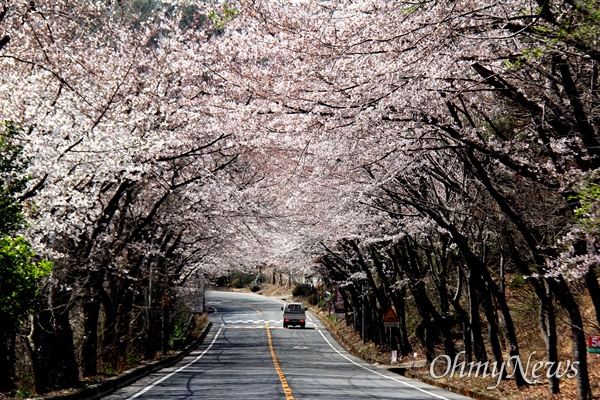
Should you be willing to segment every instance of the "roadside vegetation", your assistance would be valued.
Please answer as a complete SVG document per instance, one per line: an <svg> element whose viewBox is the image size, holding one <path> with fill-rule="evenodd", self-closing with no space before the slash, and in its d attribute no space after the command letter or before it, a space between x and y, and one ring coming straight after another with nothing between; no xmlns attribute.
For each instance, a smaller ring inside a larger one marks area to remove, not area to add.
<svg viewBox="0 0 600 400"><path fill-rule="evenodd" d="M476 367L469 373L470 365L461 366L465 359L464 354L459 357L456 369L441 378L447 367L445 360L436 361L435 377L430 374L431 363L426 360L426 349L415 323L410 324L408 340L413 353L402 355L397 346L390 348L389 343L376 343L370 339L363 342L360 331L352 322L352 313L346 313L344 318L328 311L333 309L333 305L322 302L320 306L313 306L312 311L330 331L342 346L355 355L373 364L398 370L401 365L405 376L440 385L446 389L453 390L453 388L464 389L496 399L519 400L535 400L544 398L562 400L577 398L577 381L571 377L563 377L560 381L561 393L548 396L549 380L545 377L537 378L535 383L519 387L513 377L503 380L491 376L483 377L481 371L475 375ZM523 369L527 369L529 380L533 364L544 359L545 349L544 340L539 330L538 321L530 317L538 311L532 287L524 283L511 286L508 290L509 303L513 311L518 340L528 357L532 354L531 360L524 359ZM559 313L558 318L557 331L559 338L559 357L562 361L560 369L561 374L569 369L565 360L572 360L570 351L572 344L569 337L570 326L566 315ZM600 398L600 355L591 354L589 361L592 398ZM417 322L420 318L413 298L409 296L406 310L407 320ZM589 296L579 296L583 308L587 310L586 318L593 318L590 312L592 308ZM435 357L446 354L442 341L437 340L434 347ZM454 335L453 343L457 350L464 350L464 344L459 335ZM391 350L398 351L397 362L391 363ZM368 321L368 325L383 327L383 321ZM292 300L311 302L307 296L297 296ZM486 352L492 352L491 347L486 343ZM506 373L513 373L512 367L507 367ZM486 328L483 333L487 338L489 334ZM481 320L486 323L484 315Z"/></svg>

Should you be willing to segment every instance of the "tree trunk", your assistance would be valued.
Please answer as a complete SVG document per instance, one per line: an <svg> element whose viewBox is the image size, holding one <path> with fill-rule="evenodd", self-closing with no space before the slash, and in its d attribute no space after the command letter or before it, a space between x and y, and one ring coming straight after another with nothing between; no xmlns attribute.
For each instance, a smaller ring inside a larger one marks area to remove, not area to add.
<svg viewBox="0 0 600 400"><path fill-rule="evenodd" d="M591 400L591 393L588 370L587 359L587 345L584 332L582 319L579 307L568 286L562 277L559 277L549 280L555 297L562 305L569 315L573 344L573 352L574 362L579 362L577 376L578 400Z"/></svg>
<svg viewBox="0 0 600 400"><path fill-rule="evenodd" d="M549 289L547 283L545 286L546 291L546 295L540 297L541 303L539 320L541 329L546 345L547 362L555 363L548 369L549 381L549 394L552 395L560 392L560 383L556 373L558 366L557 334L556 329L555 311L552 302L552 293Z"/></svg>
<svg viewBox="0 0 600 400"><path fill-rule="evenodd" d="M151 320L149 327L145 333L145 337L144 342L145 343L144 354L145 359L151 360L155 357L159 347L160 343L160 318L155 315L152 322Z"/></svg>
<svg viewBox="0 0 600 400"><path fill-rule="evenodd" d="M479 315L479 307L478 286L480 282L475 272L470 270L467 274L468 289L469 307L469 324L471 328L472 340L474 352L474 356L477 361L483 362L487 361L487 355L481 327L481 323Z"/></svg>
<svg viewBox="0 0 600 400"><path fill-rule="evenodd" d="M463 319L463 336L465 355L465 359L468 363L473 360L473 350L472 335L471 328L468 317L465 315Z"/></svg>
<svg viewBox="0 0 600 400"><path fill-rule="evenodd" d="M101 362L104 368L109 366L116 369L117 357L118 352L116 348L117 340L117 311L109 295L104 295L102 304L104 313L104 328L102 333L101 350L100 352Z"/></svg>
<svg viewBox="0 0 600 400"><path fill-rule="evenodd" d="M448 298L458 317L462 324L462 331L465 355L465 360L468 362L473 359L473 348L471 339L472 335L468 314L461 305L460 302L464 278L464 274L462 269L458 266L457 271L457 289L454 298Z"/></svg>
<svg viewBox="0 0 600 400"><path fill-rule="evenodd" d="M125 289L125 294L122 296L117 308L119 317L116 323L116 341L113 346L113 349L116 353L114 357L117 360L126 358L129 344L133 342L136 334L132 330L132 321L135 320L133 304L134 302L134 295L132 291Z"/></svg>
<svg viewBox="0 0 600 400"><path fill-rule="evenodd" d="M437 335L437 331L434 327L434 325L431 320L423 320L424 328L424 336L423 340L426 353L426 360L427 364L431 364L436 357L435 352L435 340Z"/></svg>
<svg viewBox="0 0 600 400"><path fill-rule="evenodd" d="M410 289L414 296L416 305L420 315L423 319L424 326L426 330L427 336L426 344L428 353L428 361L432 361L435 357L433 350L437 333L441 333L442 340L446 353L453 359L455 355L455 350L451 335L450 327L447 319L438 312L428 296L424 281L425 276L422 272L423 268L420 268L419 260L418 256L414 250L415 246L412 246L408 241L404 241L404 251L407 255L407 259L403 261L406 273L410 280ZM398 251L400 258L403 251Z"/></svg>
<svg viewBox="0 0 600 400"><path fill-rule="evenodd" d="M16 333L10 329L0 329L0 393L8 393L15 389L15 349ZM13 322L5 321L7 326L15 326Z"/></svg>
<svg viewBox="0 0 600 400"><path fill-rule="evenodd" d="M98 374L98 327L100 308L100 302L96 300L92 299L84 303L83 309L84 315L84 334L82 347L83 365L83 376L93 376Z"/></svg>
<svg viewBox="0 0 600 400"><path fill-rule="evenodd" d="M404 287L400 289L399 294L392 296L395 300L396 309L399 320L398 339L399 345L399 349L402 356L405 356L411 354L413 350L411 345L408 339L408 334L406 324L406 315L405 304L406 288Z"/></svg>
<svg viewBox="0 0 600 400"><path fill-rule="evenodd" d="M504 361L502 353L501 345L499 340L500 332L498 325L498 319L491 295L489 290L484 290L482 294L483 294L483 301L487 322L488 320L488 327L489 339L492 350L492 354L494 355L494 358L498 365L502 365Z"/></svg>
<svg viewBox="0 0 600 400"><path fill-rule="evenodd" d="M34 319L33 341L35 348L34 366L35 384L37 393L44 394L56 389L77 387L80 383L78 366L76 361L72 330L70 324L68 307L55 305L44 309L38 309ZM59 293L55 297L61 297Z"/></svg>
<svg viewBox="0 0 600 400"><path fill-rule="evenodd" d="M587 288L592 300L594 306L596 319L598 324L600 325L600 286L598 283L598 279L594 267L590 266L585 276L585 281Z"/></svg>
<svg viewBox="0 0 600 400"><path fill-rule="evenodd" d="M465 310L462 308L457 300L450 300L456 312L457 317L458 317L462 324L462 331L464 347L465 355L465 360L468 362L473 359L473 351L471 326L470 325L469 318Z"/></svg>
<svg viewBox="0 0 600 400"><path fill-rule="evenodd" d="M460 233L456 227L436 214L429 214L443 227L447 229L451 232L465 259L469 268L469 275L476 273L480 275L498 304L500 308L506 327L507 339L509 343L511 357L519 357L519 349L513 320L505 297L495 282L490 275L486 267L481 261L473 252L468 244L468 240ZM520 370L516 370L514 375L517 386L521 387L526 384L524 377ZM469 294L472 289L469 288Z"/></svg>

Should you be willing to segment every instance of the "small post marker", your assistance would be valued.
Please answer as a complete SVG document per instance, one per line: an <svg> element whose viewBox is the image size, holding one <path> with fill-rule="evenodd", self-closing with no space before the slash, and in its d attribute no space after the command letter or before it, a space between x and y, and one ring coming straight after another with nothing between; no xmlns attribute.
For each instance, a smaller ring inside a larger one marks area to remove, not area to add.
<svg viewBox="0 0 600 400"><path fill-rule="evenodd" d="M600 336L589 336L588 339L588 353L600 353Z"/></svg>

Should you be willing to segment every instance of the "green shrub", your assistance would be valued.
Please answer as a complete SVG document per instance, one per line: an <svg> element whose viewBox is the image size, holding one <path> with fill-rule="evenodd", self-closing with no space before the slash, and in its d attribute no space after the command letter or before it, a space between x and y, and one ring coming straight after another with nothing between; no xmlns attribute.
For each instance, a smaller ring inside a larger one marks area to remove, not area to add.
<svg viewBox="0 0 600 400"><path fill-rule="evenodd" d="M517 289L524 285L526 282L525 278L520 274L517 274L508 284L509 288L513 289Z"/></svg>

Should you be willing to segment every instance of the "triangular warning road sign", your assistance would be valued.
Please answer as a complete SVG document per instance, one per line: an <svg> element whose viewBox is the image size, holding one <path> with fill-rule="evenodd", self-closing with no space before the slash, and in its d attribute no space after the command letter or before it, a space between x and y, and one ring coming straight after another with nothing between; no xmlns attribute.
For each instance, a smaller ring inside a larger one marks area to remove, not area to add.
<svg viewBox="0 0 600 400"><path fill-rule="evenodd" d="M391 306L386 313L384 317L383 322L398 322L399 320L397 315Z"/></svg>

